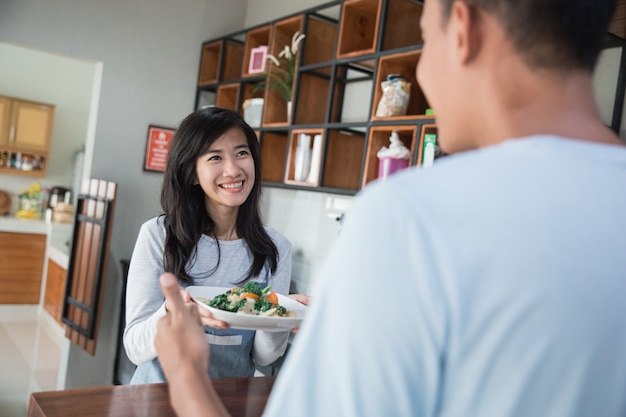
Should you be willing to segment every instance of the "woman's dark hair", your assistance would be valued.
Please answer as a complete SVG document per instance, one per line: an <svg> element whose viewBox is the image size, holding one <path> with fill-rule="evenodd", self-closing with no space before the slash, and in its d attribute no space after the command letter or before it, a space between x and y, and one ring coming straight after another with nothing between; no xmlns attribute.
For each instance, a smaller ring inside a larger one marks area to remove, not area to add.
<svg viewBox="0 0 626 417"><path fill-rule="evenodd" d="M197 243L203 233L215 237L218 254L216 267L206 274L211 275L220 263L219 243L215 235L215 223L205 209L205 194L197 182L196 167L197 159L206 154L211 145L231 128L240 128L244 133L254 162L255 180L250 194L238 211L236 229L240 238L244 239L253 257L253 262L242 282L260 273L267 260L272 273L276 271L278 256L277 248L263 227L258 208L261 189L261 171L260 148L255 132L235 111L216 107L206 107L193 112L181 122L171 142L161 192L161 204L163 211L166 234L164 246L164 270L173 273L182 283L193 284L193 277L188 274L187 266L193 264L197 255Z"/></svg>
<svg viewBox="0 0 626 417"><path fill-rule="evenodd" d="M493 14L498 20L518 52L522 54L529 65L535 67L565 69L574 67L592 71L596 63L610 22L616 7L616 0L463 0L468 4L479 7ZM442 6L444 23L448 22L454 0L438 0Z"/></svg>

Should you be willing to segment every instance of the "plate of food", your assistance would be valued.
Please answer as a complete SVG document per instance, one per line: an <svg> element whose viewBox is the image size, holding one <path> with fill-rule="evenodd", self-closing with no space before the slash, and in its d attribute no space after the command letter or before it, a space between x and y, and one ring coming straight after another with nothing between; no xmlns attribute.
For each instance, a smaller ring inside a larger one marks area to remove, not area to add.
<svg viewBox="0 0 626 417"><path fill-rule="evenodd" d="M223 321L229 324L231 328L248 330L281 331L288 331L294 328L299 327L306 313L306 306L284 295L272 292L270 287L262 288L255 282L250 281L245 286L233 288L225 287L190 286L185 288L199 307L209 310L215 318Z"/></svg>

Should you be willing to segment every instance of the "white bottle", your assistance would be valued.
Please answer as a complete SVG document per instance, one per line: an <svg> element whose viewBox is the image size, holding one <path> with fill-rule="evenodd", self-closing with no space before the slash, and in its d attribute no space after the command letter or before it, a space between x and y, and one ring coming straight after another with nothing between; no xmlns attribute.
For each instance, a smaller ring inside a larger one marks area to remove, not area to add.
<svg viewBox="0 0 626 417"><path fill-rule="evenodd" d="M322 136L319 134L315 135L313 145L311 157L311 164L309 174L307 180L308 183L317 184L318 180L320 169L322 145Z"/></svg>
<svg viewBox="0 0 626 417"><path fill-rule="evenodd" d="M424 134L424 145L422 163L422 167L429 167L433 165L435 155L436 145L436 134Z"/></svg>
<svg viewBox="0 0 626 417"><path fill-rule="evenodd" d="M18 152L15 159L15 166L13 166L17 169L22 169L22 156L21 152Z"/></svg>
<svg viewBox="0 0 626 417"><path fill-rule="evenodd" d="M295 155L295 166L294 179L297 181L305 181L308 175L309 171L311 157L310 140L311 139L310 135L300 134L298 138L298 142Z"/></svg>

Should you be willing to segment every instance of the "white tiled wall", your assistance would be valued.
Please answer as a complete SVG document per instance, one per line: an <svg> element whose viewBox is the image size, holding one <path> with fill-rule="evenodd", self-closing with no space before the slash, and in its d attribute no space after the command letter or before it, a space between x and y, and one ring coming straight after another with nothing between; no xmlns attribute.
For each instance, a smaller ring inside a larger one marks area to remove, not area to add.
<svg viewBox="0 0 626 417"><path fill-rule="evenodd" d="M274 228L285 235L291 242L293 246L292 292L308 293L320 269L339 232L340 226L339 218L351 206L353 197L325 193L264 187L263 191L262 208L263 219L266 225Z"/></svg>

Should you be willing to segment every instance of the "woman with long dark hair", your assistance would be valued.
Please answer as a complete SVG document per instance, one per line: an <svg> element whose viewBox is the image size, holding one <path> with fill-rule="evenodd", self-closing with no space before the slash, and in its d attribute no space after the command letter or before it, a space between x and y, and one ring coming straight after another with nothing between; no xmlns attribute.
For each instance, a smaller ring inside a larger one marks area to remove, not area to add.
<svg viewBox="0 0 626 417"><path fill-rule="evenodd" d="M138 235L128 274L124 345L129 358L138 366L130 383L149 383L165 381L153 344L157 321L167 312L158 279L163 272L170 272L176 275L182 287L193 285L224 287L241 286L251 280L258 282L262 288L268 285L277 293L288 294L291 271L291 243L276 231L263 225L259 214L260 184L260 148L255 133L235 111L210 106L193 112L182 121L171 142L161 193L163 214L144 223ZM279 358L285 351L289 332L270 332L213 328L220 323L208 317L203 319L213 358L208 372L212 378L253 376L256 365L267 365Z"/></svg>

